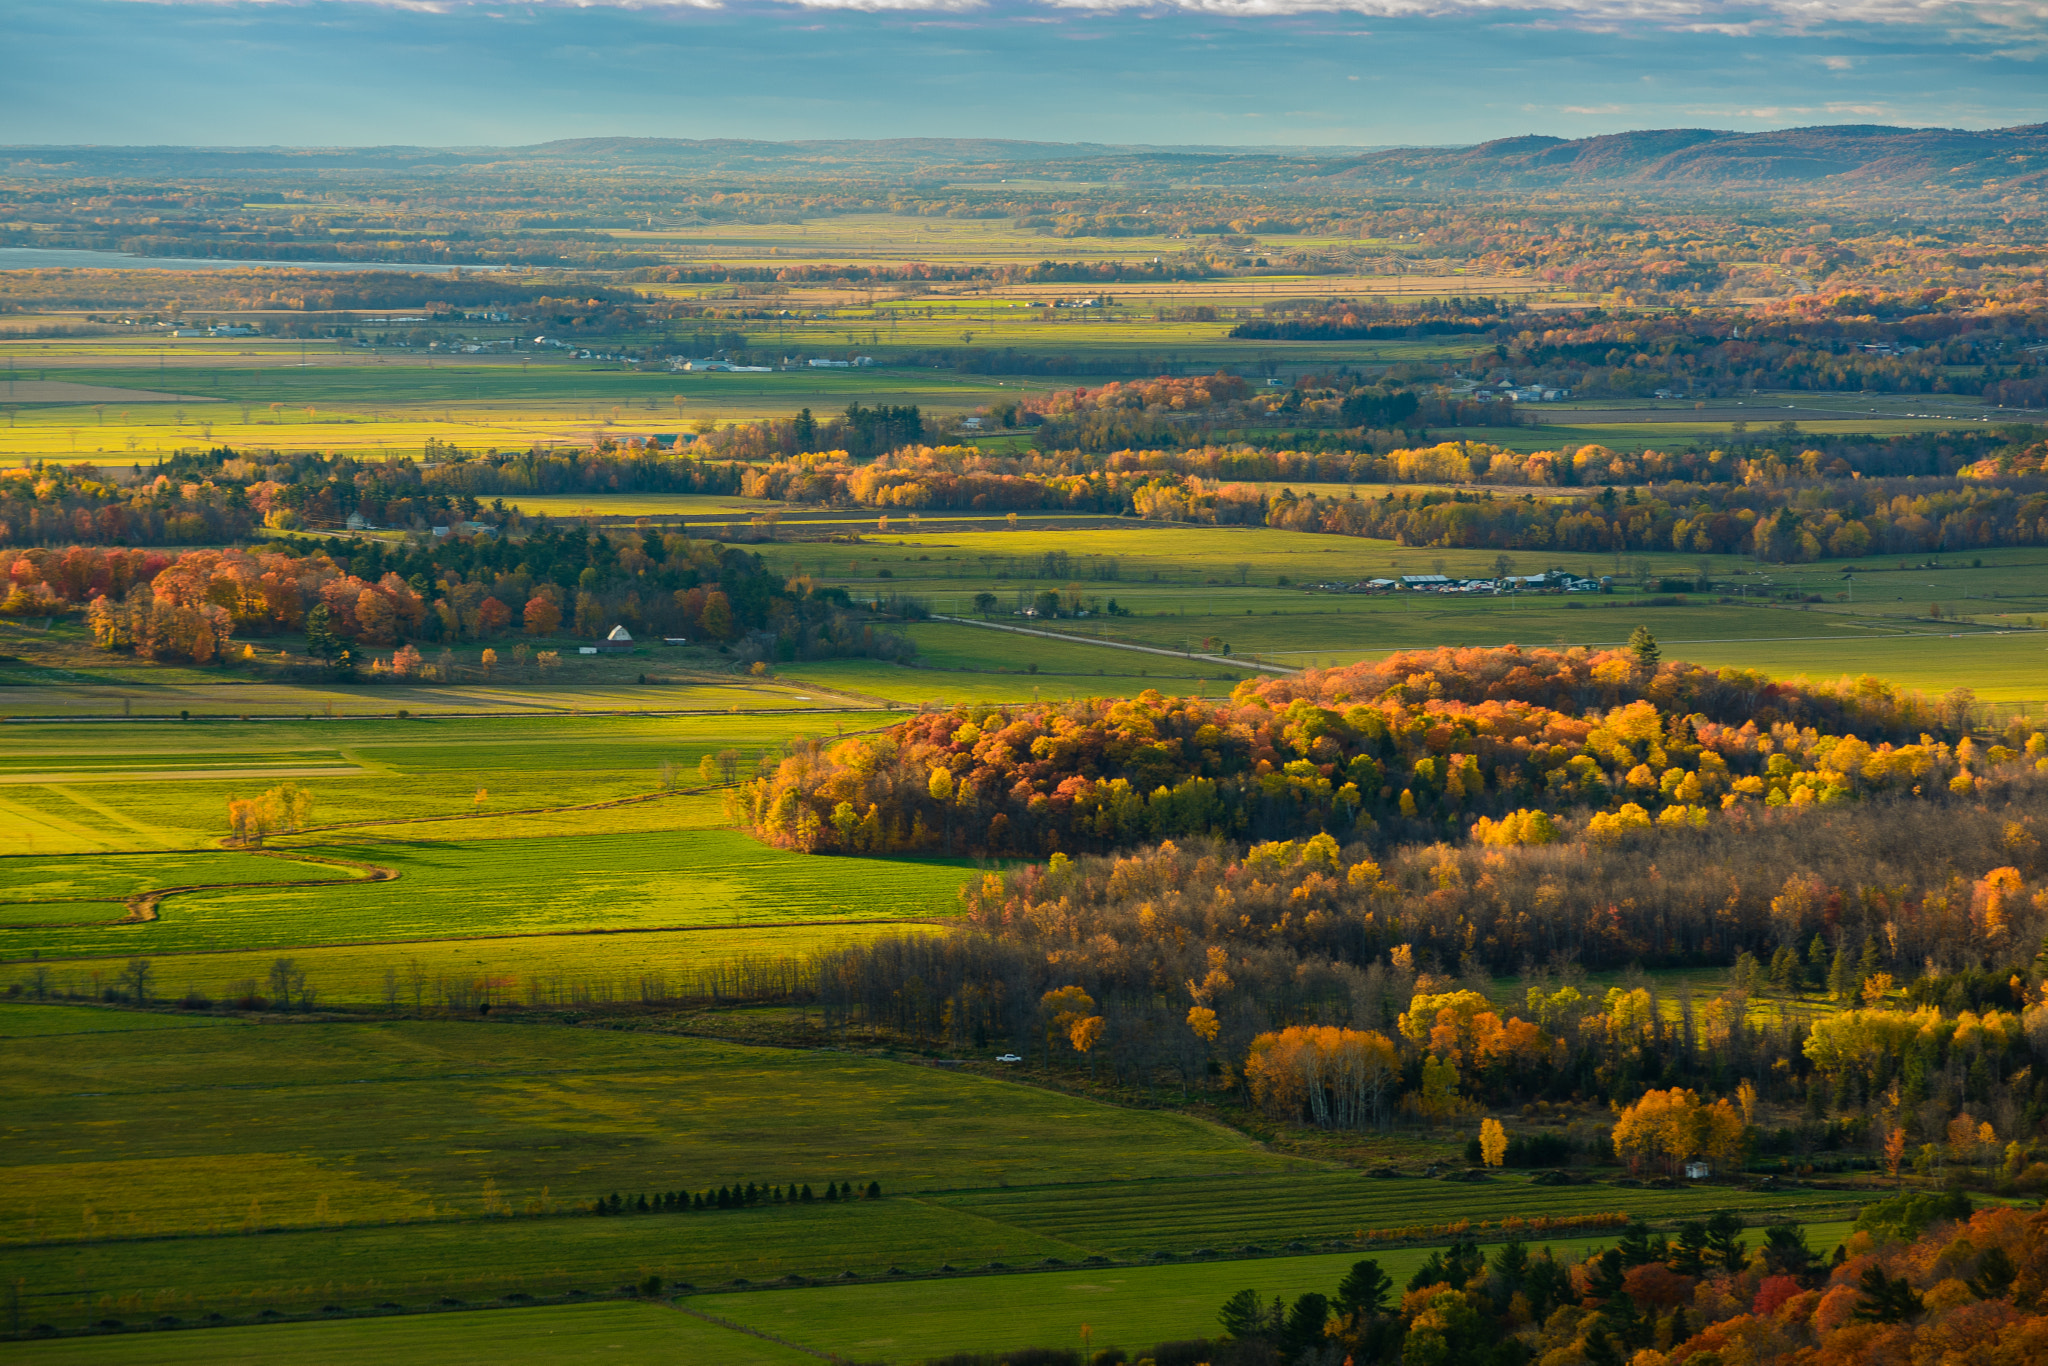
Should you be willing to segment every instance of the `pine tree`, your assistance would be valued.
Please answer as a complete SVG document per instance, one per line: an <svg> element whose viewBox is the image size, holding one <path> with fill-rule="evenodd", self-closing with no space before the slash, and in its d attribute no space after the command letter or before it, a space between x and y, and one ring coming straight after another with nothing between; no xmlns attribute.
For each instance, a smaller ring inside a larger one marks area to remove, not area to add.
<svg viewBox="0 0 2048 1366"><path fill-rule="evenodd" d="M881 1199L882 1191L878 1181L871 1181L867 1188L867 1197L870 1199Z"/></svg>
<svg viewBox="0 0 2048 1366"><path fill-rule="evenodd" d="M801 1188L800 1202L805 1203L811 1203L814 1197L811 1188L807 1182Z"/></svg>
<svg viewBox="0 0 2048 1366"><path fill-rule="evenodd" d="M312 607L307 613L305 620L308 654L323 659L333 659L340 655L343 648L342 643L332 630L330 608L324 603Z"/></svg>
<svg viewBox="0 0 2048 1366"><path fill-rule="evenodd" d="M837 1186L832 1182L828 1182L826 1187L825 1200L831 1202L836 1202L838 1198Z"/></svg>
<svg viewBox="0 0 2048 1366"><path fill-rule="evenodd" d="M1849 1004L1856 996L1856 983L1853 976L1854 968L1844 944L1836 949L1828 974L1827 983L1830 994L1839 1005Z"/></svg>
<svg viewBox="0 0 2048 1366"><path fill-rule="evenodd" d="M1882 967L1882 960L1875 936L1867 935L1864 940L1863 948L1857 968L1857 984L1860 990L1861 984L1878 974Z"/></svg>
<svg viewBox="0 0 2048 1366"><path fill-rule="evenodd" d="M1646 673L1655 674L1660 658L1660 649L1655 638L1646 625L1638 625L1629 637L1628 648L1635 658L1638 667Z"/></svg>
<svg viewBox="0 0 2048 1366"><path fill-rule="evenodd" d="M1788 995L1796 994L1802 985L1802 970L1798 953L1788 945L1780 945L1773 957L1770 969L1770 978L1777 988Z"/></svg>
<svg viewBox="0 0 2048 1366"><path fill-rule="evenodd" d="M1830 958L1827 944L1823 935L1817 932L1807 949L1806 960L1808 976L1814 985L1825 985Z"/></svg>

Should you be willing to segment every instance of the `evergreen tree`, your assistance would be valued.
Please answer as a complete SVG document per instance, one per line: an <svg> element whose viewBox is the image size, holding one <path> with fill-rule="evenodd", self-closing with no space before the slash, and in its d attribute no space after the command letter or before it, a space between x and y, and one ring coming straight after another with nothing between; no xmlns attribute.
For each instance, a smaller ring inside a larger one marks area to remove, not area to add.
<svg viewBox="0 0 2048 1366"><path fill-rule="evenodd" d="M1290 1358L1323 1342L1330 1313L1329 1299L1320 1293L1310 1292L1298 1297L1287 1314L1280 1336L1285 1352Z"/></svg>
<svg viewBox="0 0 2048 1366"><path fill-rule="evenodd" d="M811 1203L813 1200L813 1194L811 1188L807 1182L801 1188L800 1202L805 1203Z"/></svg>
<svg viewBox="0 0 2048 1366"><path fill-rule="evenodd" d="M1706 1226L1708 1248L1727 1272L1740 1272L1746 1264L1746 1241L1740 1236L1743 1230L1741 1218L1730 1211L1723 1210L1711 1217Z"/></svg>
<svg viewBox="0 0 2048 1366"><path fill-rule="evenodd" d="M872 1199L881 1199L882 1191L878 1181L871 1180L867 1188L867 1198Z"/></svg>
<svg viewBox="0 0 2048 1366"><path fill-rule="evenodd" d="M306 614L305 625L308 653L314 657L331 660L339 656L344 648L341 639L332 631L330 607L322 603L311 608Z"/></svg>
<svg viewBox="0 0 2048 1366"><path fill-rule="evenodd" d="M1347 1316L1359 1315L1368 1316L1382 1312L1393 1289L1392 1280L1375 1260L1364 1259L1354 1263L1338 1285L1334 1305L1338 1312Z"/></svg>
<svg viewBox="0 0 2048 1366"><path fill-rule="evenodd" d="M1545 1248L1530 1264L1523 1291L1530 1303L1537 1322L1547 1318L1552 1309L1575 1299L1569 1271L1555 1260L1549 1248Z"/></svg>
<svg viewBox="0 0 2048 1366"><path fill-rule="evenodd" d="M1217 1316L1227 1338L1235 1340L1262 1338L1267 1330L1267 1317L1263 1301L1256 1290L1246 1289L1236 1293L1225 1302Z"/></svg>
<svg viewBox="0 0 2048 1366"><path fill-rule="evenodd" d="M1837 947L1828 974L1827 984L1831 996L1839 1006L1852 1003L1857 994L1857 985L1854 977L1855 967L1848 956L1845 943Z"/></svg>
<svg viewBox="0 0 2048 1366"><path fill-rule="evenodd" d="M1807 974L1813 985L1820 986L1826 983L1830 957L1827 944L1823 935L1817 931L1807 950L1806 957Z"/></svg>
<svg viewBox="0 0 2048 1366"><path fill-rule="evenodd" d="M1770 977L1774 986L1787 995L1794 995L1801 989L1803 973L1798 953L1789 946L1780 944L1774 955L1770 966Z"/></svg>
<svg viewBox="0 0 2048 1366"><path fill-rule="evenodd" d="M1860 992L1861 985L1880 972L1882 967L1882 960L1875 935L1866 935L1857 969L1857 986Z"/></svg>
<svg viewBox="0 0 2048 1366"><path fill-rule="evenodd" d="M1604 1301L1612 1301L1622 1297L1624 1280L1628 1264L1622 1252L1614 1247L1587 1262L1587 1292L1591 1297Z"/></svg>
<svg viewBox="0 0 2048 1366"><path fill-rule="evenodd" d="M1706 1267L1705 1255L1708 1245L1708 1234L1704 1222L1691 1219L1678 1225L1678 1237L1672 1248L1670 1267L1677 1274L1698 1277L1704 1275Z"/></svg>
<svg viewBox="0 0 2048 1366"><path fill-rule="evenodd" d="M1772 1274L1798 1276L1803 1276L1812 1268L1813 1255L1806 1242L1804 1231L1797 1224L1774 1225L1765 1230L1766 1240L1762 1251L1766 1266Z"/></svg>
<svg viewBox="0 0 2048 1366"><path fill-rule="evenodd" d="M1625 1264L1630 1267L1644 1265L1659 1258L1652 1250L1650 1228L1639 1219L1632 1218L1617 1242L1617 1248Z"/></svg>
<svg viewBox="0 0 2048 1366"><path fill-rule="evenodd" d="M1646 625L1638 624L1629 638L1628 647L1639 668L1646 673L1654 674L1660 659L1660 649L1654 636Z"/></svg>

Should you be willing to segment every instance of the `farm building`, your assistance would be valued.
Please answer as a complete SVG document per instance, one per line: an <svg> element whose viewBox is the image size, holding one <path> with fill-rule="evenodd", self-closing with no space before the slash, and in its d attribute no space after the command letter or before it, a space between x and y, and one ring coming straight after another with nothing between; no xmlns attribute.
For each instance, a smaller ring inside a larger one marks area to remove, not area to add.
<svg viewBox="0 0 2048 1366"><path fill-rule="evenodd" d="M632 650L634 643L633 638L623 625L617 625L605 640L599 643L596 649L602 652L615 653L626 653Z"/></svg>

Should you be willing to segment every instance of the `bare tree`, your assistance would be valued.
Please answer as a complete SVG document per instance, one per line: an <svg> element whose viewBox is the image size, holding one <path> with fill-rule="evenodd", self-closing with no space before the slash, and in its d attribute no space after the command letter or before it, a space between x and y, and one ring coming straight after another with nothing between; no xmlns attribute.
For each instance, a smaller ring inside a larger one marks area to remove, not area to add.
<svg viewBox="0 0 2048 1366"><path fill-rule="evenodd" d="M130 1000L136 1004L147 1004L150 998L151 979L153 975L153 965L149 959L138 957L130 959L118 979L126 991Z"/></svg>

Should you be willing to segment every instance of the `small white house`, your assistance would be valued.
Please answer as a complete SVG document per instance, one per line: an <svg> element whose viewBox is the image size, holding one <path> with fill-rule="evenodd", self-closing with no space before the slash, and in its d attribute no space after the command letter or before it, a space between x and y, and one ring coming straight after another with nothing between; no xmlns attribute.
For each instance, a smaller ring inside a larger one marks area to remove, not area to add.
<svg viewBox="0 0 2048 1366"><path fill-rule="evenodd" d="M1711 1167L1707 1162L1695 1160L1686 1163L1684 1168L1686 1177L1692 1180L1700 1180L1711 1176Z"/></svg>

